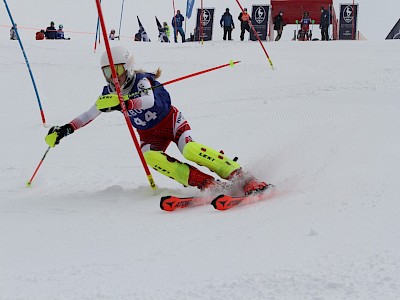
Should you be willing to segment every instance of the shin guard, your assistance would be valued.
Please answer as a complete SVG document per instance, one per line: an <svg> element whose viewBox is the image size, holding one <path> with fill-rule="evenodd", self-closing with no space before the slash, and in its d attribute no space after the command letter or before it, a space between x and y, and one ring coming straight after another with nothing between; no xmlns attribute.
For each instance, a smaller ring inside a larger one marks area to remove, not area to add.
<svg viewBox="0 0 400 300"><path fill-rule="evenodd" d="M222 178L226 179L232 172L240 168L240 166L238 163L227 157L223 154L209 147L199 143L195 142L188 142L183 149L183 154L185 158L198 164L206 167L217 174Z"/></svg>
<svg viewBox="0 0 400 300"><path fill-rule="evenodd" d="M156 151L150 150L143 153L147 164L160 173L177 181L185 186L189 185L188 181L189 179L190 170L189 166L169 156L161 151Z"/></svg>

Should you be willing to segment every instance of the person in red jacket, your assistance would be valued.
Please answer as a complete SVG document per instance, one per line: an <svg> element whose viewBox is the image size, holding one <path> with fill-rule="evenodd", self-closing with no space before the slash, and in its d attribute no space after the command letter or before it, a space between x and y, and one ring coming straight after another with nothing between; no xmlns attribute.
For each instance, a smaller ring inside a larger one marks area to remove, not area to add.
<svg viewBox="0 0 400 300"><path fill-rule="evenodd" d="M43 30L39 30L41 31L36 32L36 40L44 40L45 38L45 31Z"/></svg>

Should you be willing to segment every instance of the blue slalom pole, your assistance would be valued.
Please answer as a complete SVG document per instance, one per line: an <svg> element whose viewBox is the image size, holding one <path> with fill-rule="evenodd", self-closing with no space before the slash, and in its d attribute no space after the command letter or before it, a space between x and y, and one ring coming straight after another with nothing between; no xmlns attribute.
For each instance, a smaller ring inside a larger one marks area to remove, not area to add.
<svg viewBox="0 0 400 300"><path fill-rule="evenodd" d="M29 62L19 35L18 30L16 27L7 3L6 0L4 0L4 3L9 16L13 27L15 30L19 44L21 49L31 78L35 92L40 110L41 118L42 118L43 126L47 125L46 124L45 118L43 110L38 92L37 88Z"/></svg>
<svg viewBox="0 0 400 300"><path fill-rule="evenodd" d="M95 41L94 46L94 52L96 52L97 44L97 40L100 28L100 22L99 17L98 17L96 29ZM99 44L100 42L100 34L99 36ZM101 0L100 0L100 4L101 2Z"/></svg>
<svg viewBox="0 0 400 300"><path fill-rule="evenodd" d="M98 35L99 31L99 17L97 21L96 33L94 47L94 52L96 52L97 42Z"/></svg>
<svg viewBox="0 0 400 300"><path fill-rule="evenodd" d="M122 5L120 19L119 30L118 35L118 39L120 39L120 35L121 29L122 20L124 5L124 0L122 1Z"/></svg>

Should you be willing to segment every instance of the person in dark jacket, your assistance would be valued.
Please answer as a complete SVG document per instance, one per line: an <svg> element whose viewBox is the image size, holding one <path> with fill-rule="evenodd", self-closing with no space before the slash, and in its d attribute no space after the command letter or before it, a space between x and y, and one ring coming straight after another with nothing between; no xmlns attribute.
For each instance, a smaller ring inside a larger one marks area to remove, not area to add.
<svg viewBox="0 0 400 300"><path fill-rule="evenodd" d="M241 33L240 38L242 42L244 40L244 36L246 29L249 33L250 31L250 24L251 20L250 16L247 12L247 8L244 8L243 12L240 13L238 17L238 19L241 23Z"/></svg>
<svg viewBox="0 0 400 300"><path fill-rule="evenodd" d="M171 23L174 30L174 39L175 43L177 43L177 39L178 31L182 38L182 43L185 42L185 33L183 29L183 24L184 18L180 12L180 10L177 10L177 12L175 16L172 19Z"/></svg>
<svg viewBox="0 0 400 300"><path fill-rule="evenodd" d="M281 10L275 17L273 22L274 26L274 30L278 31L277 32L277 36L275 39L275 41L279 41L282 35L283 30L283 26L287 25L284 23L283 16L283 10Z"/></svg>
<svg viewBox="0 0 400 300"><path fill-rule="evenodd" d="M329 35L328 31L330 23L330 14L328 10L327 10L323 7L321 7L321 19L320 23L321 35L321 40L325 40L328 41L329 39Z"/></svg>
<svg viewBox="0 0 400 300"><path fill-rule="evenodd" d="M16 27L11 27L10 32L10 40L16 40L18 39L16 31L17 25L18 24L14 24L15 26Z"/></svg>
<svg viewBox="0 0 400 300"><path fill-rule="evenodd" d="M109 34L109 40L115 40L116 38L119 39L119 36L116 36L116 34L115 29L111 29L110 33Z"/></svg>
<svg viewBox="0 0 400 300"><path fill-rule="evenodd" d="M224 31L223 38L223 40L226 40L226 36L228 35L228 40L232 40L231 34L233 29L235 28L232 16L229 12L229 8L226 8L226 12L222 15L220 22L220 24Z"/></svg>
<svg viewBox="0 0 400 300"><path fill-rule="evenodd" d="M54 23L53 20L50 24L50 26L46 28L46 30L45 35L46 39L56 39L56 31L57 31L55 27L54 28Z"/></svg>

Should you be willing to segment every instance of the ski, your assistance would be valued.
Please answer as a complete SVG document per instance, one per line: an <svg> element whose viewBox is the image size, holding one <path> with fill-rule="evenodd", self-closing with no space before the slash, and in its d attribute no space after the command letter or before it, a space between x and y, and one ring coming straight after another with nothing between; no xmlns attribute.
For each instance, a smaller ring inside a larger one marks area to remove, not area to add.
<svg viewBox="0 0 400 300"><path fill-rule="evenodd" d="M236 196L224 195L226 194L220 195L214 199L211 203L215 209L220 210L227 210L237 206L253 203L262 200L264 200L273 196L273 191L274 185L269 185L266 189L257 193L248 195Z"/></svg>
<svg viewBox="0 0 400 300"><path fill-rule="evenodd" d="M209 204L213 198L214 197L178 197L174 196L170 195L172 196L165 196L161 198L160 202L160 206L162 210L169 211L173 211L177 209L180 209L208 204Z"/></svg>
<svg viewBox="0 0 400 300"><path fill-rule="evenodd" d="M272 191L274 186L269 184L266 189L250 195L234 196L223 194L215 198L215 196L204 196L182 197L174 196L172 195L161 197L160 204L160 208L165 211L174 211L180 209L199 206L208 204L212 204L216 210L226 210L237 206L251 203L272 197L273 193Z"/></svg>

